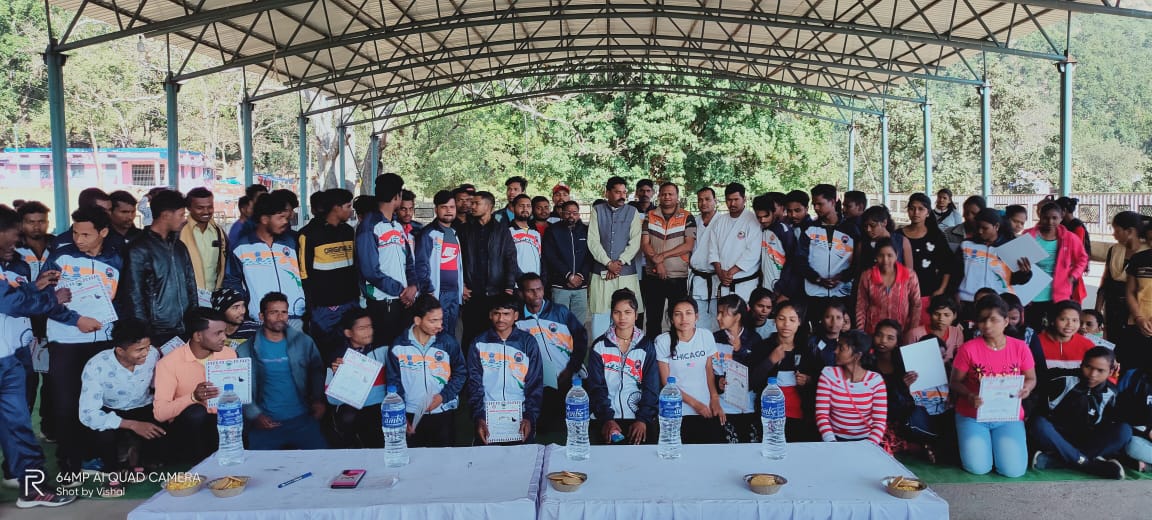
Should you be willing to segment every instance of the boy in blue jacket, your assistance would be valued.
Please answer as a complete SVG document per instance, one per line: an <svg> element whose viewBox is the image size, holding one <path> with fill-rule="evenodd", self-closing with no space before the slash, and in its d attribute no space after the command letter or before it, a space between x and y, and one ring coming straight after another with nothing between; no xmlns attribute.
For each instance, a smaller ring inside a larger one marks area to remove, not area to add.
<svg viewBox="0 0 1152 520"><path fill-rule="evenodd" d="M19 221L16 211L0 204L0 450L4 453L5 467L19 483L35 483L39 474L41 485L23 488L17 500L17 507L24 508L39 506L55 507L65 505L75 500L75 496L61 496L50 493L59 486L44 476L45 463L44 454L33 432L25 385L25 367L15 354L33 338L30 316L44 313L60 305L56 296L69 297L69 291L58 293L47 288L61 275L58 271L45 270L40 272L36 280L29 280L30 268L19 255L15 255L15 246L19 236Z"/></svg>
<svg viewBox="0 0 1152 520"><path fill-rule="evenodd" d="M491 442L491 431L486 407L487 403L501 403L514 406L518 403L522 412L518 418L499 417L518 422L519 440L497 440L493 443L533 443L535 433L534 428L540 414L543 396L543 377L540 354L536 341L527 333L518 329L516 323L519 314L517 301L510 295L500 295L494 298L489 314L492 328L475 338L466 353L470 402L478 443L485 446Z"/></svg>
<svg viewBox="0 0 1152 520"><path fill-rule="evenodd" d="M334 408L332 412L333 429L341 448L384 448L384 439L382 429L380 406L386 394L385 377L386 370L382 365L361 409L329 396L328 401ZM325 360L329 367L325 384L326 388L339 369L349 351L354 351L382 364L387 365L388 349L386 345L379 345L373 342L374 330L369 312L365 308L355 307L345 312L341 319L341 327L345 342L342 346L330 352L331 359Z"/></svg>
<svg viewBox="0 0 1152 520"><path fill-rule="evenodd" d="M458 395L467 381L467 366L458 343L443 327L443 309L434 296L425 294L418 297L412 306L413 324L406 332L395 339L387 357L387 380L390 385L395 385L400 396L404 398L409 421L408 442L409 447L451 447L455 437L455 412L459 404Z"/></svg>
<svg viewBox="0 0 1152 520"><path fill-rule="evenodd" d="M531 335L536 341L540 352L543 383L542 412L536 430L545 433L564 433L566 428L564 408L565 397L572 384L572 377L580 372L588 351L588 338L584 326L565 306L548 301L544 296L545 290L542 278L537 273L526 273L519 278L517 284L524 307L516 327Z"/></svg>
<svg viewBox="0 0 1152 520"><path fill-rule="evenodd" d="M110 334L114 319L103 318L108 322L103 323L61 306L48 313L47 332L51 357L49 376L55 407L54 413L58 432L57 458L61 472L65 474L66 486L76 486L78 480L67 477L79 472L88 450L82 437L82 426L79 420L79 403L83 366L96 354L111 347ZM72 242L59 247L52 252L44 266L44 270L60 272L59 283L94 288L97 283L102 284L107 297L115 299L123 264L120 252L104 243L112 225L108 214L98 207L85 207L72 213Z"/></svg>

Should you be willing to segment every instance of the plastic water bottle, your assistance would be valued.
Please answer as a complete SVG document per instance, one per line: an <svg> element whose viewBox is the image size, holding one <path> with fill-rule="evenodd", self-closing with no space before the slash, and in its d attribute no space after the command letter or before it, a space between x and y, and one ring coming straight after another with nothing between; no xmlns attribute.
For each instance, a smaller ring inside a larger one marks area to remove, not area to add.
<svg viewBox="0 0 1152 520"><path fill-rule="evenodd" d="M234 390L234 384L225 384L223 391L219 397L217 405L218 434L219 438L218 443L217 461L221 466L236 465L240 464L244 461L243 432L243 422L242 405L240 399Z"/></svg>
<svg viewBox="0 0 1152 520"><path fill-rule="evenodd" d="M582 386L582 381L580 377L572 377L572 387L566 395L566 420L567 428L566 451L567 457L571 460L586 460L590 457L589 436L589 423L590 419L588 394Z"/></svg>
<svg viewBox="0 0 1152 520"><path fill-rule="evenodd" d="M785 405L785 396L777 384L777 379L773 377L768 379L768 383L761 395L762 441L762 447L761 454L766 458L779 460L785 458L786 452L785 426L786 422Z"/></svg>
<svg viewBox="0 0 1152 520"><path fill-rule="evenodd" d="M406 440L407 430L406 410L404 400L398 394L394 385L388 385L387 394L383 401L381 406L382 428L385 441L385 464L389 467L396 467L403 466L409 463Z"/></svg>
<svg viewBox="0 0 1152 520"><path fill-rule="evenodd" d="M658 454L661 459L675 459L681 457L681 427L683 402L681 393L677 385L675 377L668 377L667 384L659 395L659 425Z"/></svg>

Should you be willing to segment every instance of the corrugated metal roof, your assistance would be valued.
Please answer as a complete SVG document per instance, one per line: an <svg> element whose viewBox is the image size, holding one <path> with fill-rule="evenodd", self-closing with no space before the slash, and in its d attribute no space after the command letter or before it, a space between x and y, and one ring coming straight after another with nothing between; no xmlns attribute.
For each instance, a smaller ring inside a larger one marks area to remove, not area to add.
<svg viewBox="0 0 1152 520"><path fill-rule="evenodd" d="M1115 8L1105 0L779 0L631 0L620 2L566 0L49 0L52 4L110 24L115 32L90 40L61 40L61 50L69 51L112 38L169 36L174 44L224 61L219 67L175 71L178 81L240 66L265 71L291 90L320 89L341 100L362 100L361 106L376 107L438 89L538 70L554 72L621 69L660 71L670 67L688 67L703 75L716 74L845 94L882 95L895 83L944 75L944 67L962 58L986 52L1001 52L1054 60L1061 58L1062 35L1053 35L1047 49L1022 49L1015 43L1026 35L1066 19L1067 11L1110 12L1142 17L1147 12ZM971 74L941 79L970 83L979 79ZM276 95L262 92L256 98Z"/></svg>

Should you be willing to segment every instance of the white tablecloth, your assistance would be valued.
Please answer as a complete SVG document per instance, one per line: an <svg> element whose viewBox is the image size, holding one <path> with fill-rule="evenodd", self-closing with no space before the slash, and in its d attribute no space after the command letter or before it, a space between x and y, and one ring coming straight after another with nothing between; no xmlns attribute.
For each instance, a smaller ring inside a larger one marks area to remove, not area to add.
<svg viewBox="0 0 1152 520"><path fill-rule="evenodd" d="M245 492L236 497L223 499L213 496L205 487L191 497L175 498L162 491L129 513L129 520L172 519L230 519L242 520L292 518L327 519L392 518L408 520L460 519L535 520L544 446L529 445L507 447L497 446L409 450L411 463L401 468L385 468L382 450L260 451L249 451L242 466L221 467L212 456L191 470L209 478L231 475L246 475L252 477ZM332 479L345 469L364 469L368 471L357 489L332 490L328 487ZM310 470L314 475L281 489L278 484ZM399 479L392 488L385 488L392 475Z"/></svg>
<svg viewBox="0 0 1152 520"><path fill-rule="evenodd" d="M589 480L574 493L558 493L544 480L541 485L539 520L606 520L615 518L632 520L721 519L833 519L837 520L882 519L936 520L948 518L948 504L929 489L915 500L901 500L887 494L879 482L884 476L908 475L912 473L874 444L866 442L790 443L784 461L772 461L759 455L759 445L685 445L680 460L659 460L655 446L593 446L590 461L568 461L563 447L551 446L545 458L544 475L553 471L577 471L589 474ZM742 476L754 472L777 473L789 481L777 495L765 496L751 493Z"/></svg>

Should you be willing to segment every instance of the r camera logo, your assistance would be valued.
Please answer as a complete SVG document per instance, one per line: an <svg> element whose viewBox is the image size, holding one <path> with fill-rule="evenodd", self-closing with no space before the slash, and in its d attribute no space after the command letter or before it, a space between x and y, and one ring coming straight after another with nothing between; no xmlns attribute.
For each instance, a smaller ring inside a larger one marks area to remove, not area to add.
<svg viewBox="0 0 1152 520"><path fill-rule="evenodd" d="M25 472L21 486L23 496L35 496L44 494L40 487L45 482L45 475L43 470L28 468Z"/></svg>

